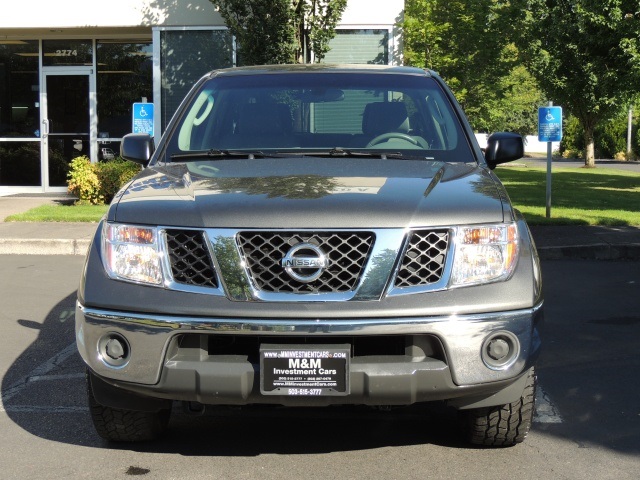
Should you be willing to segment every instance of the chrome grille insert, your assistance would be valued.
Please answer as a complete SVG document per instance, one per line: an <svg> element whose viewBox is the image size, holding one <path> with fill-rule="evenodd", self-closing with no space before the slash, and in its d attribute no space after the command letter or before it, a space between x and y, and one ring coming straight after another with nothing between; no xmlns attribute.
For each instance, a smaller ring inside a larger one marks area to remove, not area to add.
<svg viewBox="0 0 640 480"><path fill-rule="evenodd" d="M395 286L399 288L430 285L436 283L441 280L444 271L449 241L449 230L418 230L410 233L407 248L403 257L401 266L396 277Z"/></svg>
<svg viewBox="0 0 640 480"><path fill-rule="evenodd" d="M238 242L252 281L258 290L279 293L340 293L355 290L372 248L375 236L370 232L266 232L262 231L250 232L245 231L238 234ZM311 282L303 283L291 277L282 265L282 260L292 248L301 243L309 243L318 247L328 259L328 265L317 279Z"/></svg>
<svg viewBox="0 0 640 480"><path fill-rule="evenodd" d="M199 230L183 230L165 229L167 248L173 279L176 283L193 286L216 288L218 287L214 266L204 237L204 232Z"/></svg>

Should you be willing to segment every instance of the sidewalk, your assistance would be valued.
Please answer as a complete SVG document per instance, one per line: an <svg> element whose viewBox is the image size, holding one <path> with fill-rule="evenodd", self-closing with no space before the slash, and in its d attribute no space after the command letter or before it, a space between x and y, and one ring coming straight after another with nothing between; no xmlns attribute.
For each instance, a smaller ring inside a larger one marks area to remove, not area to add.
<svg viewBox="0 0 640 480"><path fill-rule="evenodd" d="M23 212L42 204L69 201L69 197L63 195L59 197L28 197L22 196L0 197L0 254L81 255L85 255L97 227L96 223L42 223L4 222L5 218L10 215ZM531 229L540 257L544 259L640 260L640 227L566 226L533 226Z"/></svg>

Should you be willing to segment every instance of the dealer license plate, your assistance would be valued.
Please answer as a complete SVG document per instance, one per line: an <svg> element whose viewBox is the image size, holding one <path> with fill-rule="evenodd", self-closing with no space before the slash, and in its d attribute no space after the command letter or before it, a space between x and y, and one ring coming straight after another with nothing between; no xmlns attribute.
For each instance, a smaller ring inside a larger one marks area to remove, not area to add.
<svg viewBox="0 0 640 480"><path fill-rule="evenodd" d="M263 344L260 349L260 369L261 391L262 395L312 396L341 396L348 395L350 391L349 377L350 348L349 344L312 346L306 345L275 345Z"/></svg>

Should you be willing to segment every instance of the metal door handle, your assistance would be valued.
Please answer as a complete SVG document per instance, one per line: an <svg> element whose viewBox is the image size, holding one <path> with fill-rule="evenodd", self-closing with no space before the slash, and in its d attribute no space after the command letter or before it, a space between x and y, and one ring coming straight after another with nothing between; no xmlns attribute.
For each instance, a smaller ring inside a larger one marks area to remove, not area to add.
<svg viewBox="0 0 640 480"><path fill-rule="evenodd" d="M43 130L42 134L43 138L46 138L48 136L49 132L49 120L47 119L43 119L42 123L43 125Z"/></svg>

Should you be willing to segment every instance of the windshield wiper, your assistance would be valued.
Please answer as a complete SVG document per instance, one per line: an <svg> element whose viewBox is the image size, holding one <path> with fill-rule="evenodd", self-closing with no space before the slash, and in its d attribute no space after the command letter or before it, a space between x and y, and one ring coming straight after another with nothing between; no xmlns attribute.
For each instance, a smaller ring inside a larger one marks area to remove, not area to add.
<svg viewBox="0 0 640 480"><path fill-rule="evenodd" d="M170 156L172 161L177 160L181 161L196 160L222 160L232 158L244 158L249 159L273 157L281 157L277 154L265 153L261 151L231 150L209 149L211 150L196 151L185 153L175 153Z"/></svg>
<svg viewBox="0 0 640 480"><path fill-rule="evenodd" d="M221 160L237 158L251 159L262 158L279 158L302 157L341 157L360 158L393 159L418 160L432 159L434 158L415 155L405 155L400 152L375 150L362 150L344 149L341 147L334 147L329 150L323 151L298 151L294 150L285 152L277 151L264 152L259 150L230 150L214 149L181 153L175 153L170 156L172 161L209 160Z"/></svg>
<svg viewBox="0 0 640 480"><path fill-rule="evenodd" d="M341 147L335 147L327 151L309 152L300 153L303 156L323 156L336 157L367 158L390 159L416 159L423 160L427 157L421 156L409 156L400 152L379 150L363 150L345 149Z"/></svg>

